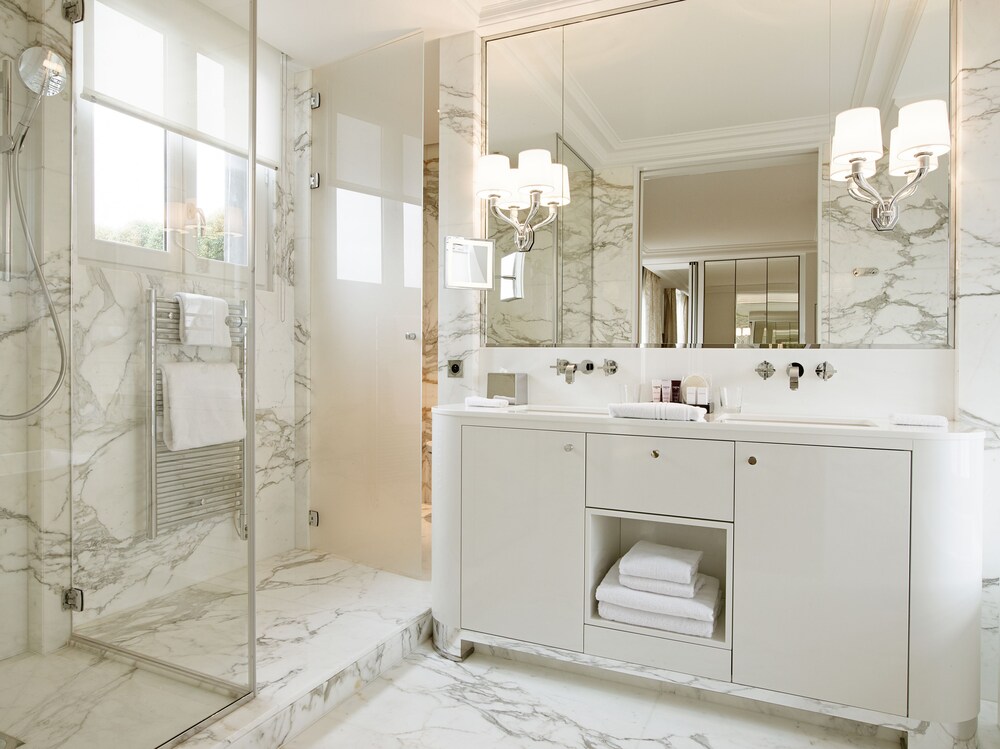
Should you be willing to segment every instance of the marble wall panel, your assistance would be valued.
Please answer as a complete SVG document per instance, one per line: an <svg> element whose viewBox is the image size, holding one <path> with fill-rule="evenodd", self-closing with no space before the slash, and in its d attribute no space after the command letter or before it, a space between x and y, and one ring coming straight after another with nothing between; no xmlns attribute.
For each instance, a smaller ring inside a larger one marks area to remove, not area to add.
<svg viewBox="0 0 1000 749"><path fill-rule="evenodd" d="M480 236L484 230L482 209L473 189L475 163L483 151L481 40L473 31L441 39L440 45L440 136L439 143L440 173L447 176L440 189L438 246L439 272L438 399L440 403L456 403L478 392L480 339L482 317L481 292L443 288L443 257L444 237L449 235L473 237ZM440 375L450 358L464 361L464 378L451 378Z"/></svg>
<svg viewBox="0 0 1000 749"><path fill-rule="evenodd" d="M637 294L636 289L637 261L635 222L635 206L638 199L634 184L634 170L630 167L596 170L594 184L594 218L593 319L592 342L598 345L626 344L632 341L636 315Z"/></svg>
<svg viewBox="0 0 1000 749"><path fill-rule="evenodd" d="M424 172L423 219L422 353L422 504L431 505L432 416L431 409L437 405L438 371L438 264L437 242L439 214L438 210L439 192L439 150L437 144L425 145Z"/></svg>

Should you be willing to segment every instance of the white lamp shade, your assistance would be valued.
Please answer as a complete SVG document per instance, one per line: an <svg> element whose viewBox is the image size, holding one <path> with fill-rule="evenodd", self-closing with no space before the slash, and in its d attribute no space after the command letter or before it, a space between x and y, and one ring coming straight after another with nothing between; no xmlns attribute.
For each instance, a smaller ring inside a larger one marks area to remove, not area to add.
<svg viewBox="0 0 1000 749"><path fill-rule="evenodd" d="M510 196L510 162L507 156L500 154L491 154L480 157L477 165L475 183L476 198L487 199L494 195L503 198Z"/></svg>
<svg viewBox="0 0 1000 749"><path fill-rule="evenodd" d="M919 168L919 160L915 157L907 159L902 157L899 152L899 127L891 129L890 138L890 151L889 174L892 176L908 176L914 174ZM935 171L938 167L938 159L936 155L931 155L929 159L929 171Z"/></svg>
<svg viewBox="0 0 1000 749"><path fill-rule="evenodd" d="M520 176L518 184L519 191L526 194L534 191L542 191L554 189L552 177L553 173L550 152L544 149L529 149L519 153L517 170Z"/></svg>
<svg viewBox="0 0 1000 749"><path fill-rule="evenodd" d="M877 107L862 107L844 111L836 116L832 157L836 161L859 159L875 162L883 156L880 113Z"/></svg>
<svg viewBox="0 0 1000 749"><path fill-rule="evenodd" d="M541 201L544 205L564 206L570 203L570 193L568 169L565 165L554 163L552 166L552 176L551 180L555 186L542 192Z"/></svg>
<svg viewBox="0 0 1000 749"><path fill-rule="evenodd" d="M497 206L503 210L507 210L511 208L522 209L530 208L530 196L519 192L518 186L521 180L519 172L519 168L509 170L508 182L506 188L505 193L497 202Z"/></svg>
<svg viewBox="0 0 1000 749"><path fill-rule="evenodd" d="M903 107L899 111L898 155L904 160L912 159L919 153L927 153L934 156L939 156L949 151L951 141L947 105L942 99L920 101ZM895 155L898 149L892 149Z"/></svg>

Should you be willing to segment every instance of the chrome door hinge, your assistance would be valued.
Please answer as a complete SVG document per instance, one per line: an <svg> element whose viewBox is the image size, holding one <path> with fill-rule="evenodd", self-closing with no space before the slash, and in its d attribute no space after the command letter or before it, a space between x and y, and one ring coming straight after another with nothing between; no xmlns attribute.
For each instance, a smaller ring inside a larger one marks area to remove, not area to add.
<svg viewBox="0 0 1000 749"><path fill-rule="evenodd" d="M81 588L69 588L63 590L62 599L62 609L71 611L82 612L84 608L84 594Z"/></svg>
<svg viewBox="0 0 1000 749"><path fill-rule="evenodd" d="M315 189L319 188L320 184L320 172L316 172L309 175L309 186L311 189Z"/></svg>
<svg viewBox="0 0 1000 749"><path fill-rule="evenodd" d="M82 21L84 17L84 0L62 0L62 15L65 20L71 23L77 23Z"/></svg>
<svg viewBox="0 0 1000 749"><path fill-rule="evenodd" d="M314 110L320 108L321 104L321 96L319 92L314 92L310 95L309 100L310 108Z"/></svg>
<svg viewBox="0 0 1000 749"><path fill-rule="evenodd" d="M318 511L312 510L308 514L308 525L311 527L318 527L320 523L320 516Z"/></svg>

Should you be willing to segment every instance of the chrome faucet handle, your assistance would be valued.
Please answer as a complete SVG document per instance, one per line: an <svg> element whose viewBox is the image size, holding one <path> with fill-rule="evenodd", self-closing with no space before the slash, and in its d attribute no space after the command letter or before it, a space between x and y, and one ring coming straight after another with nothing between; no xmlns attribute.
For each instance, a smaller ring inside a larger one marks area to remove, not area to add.
<svg viewBox="0 0 1000 749"><path fill-rule="evenodd" d="M831 379L837 371L829 362L825 361L816 366L815 371L816 375L825 381Z"/></svg>
<svg viewBox="0 0 1000 749"><path fill-rule="evenodd" d="M791 390L796 391L799 385L799 379L804 373L804 368L799 362L793 362L785 369L789 377L789 385Z"/></svg>
<svg viewBox="0 0 1000 749"><path fill-rule="evenodd" d="M766 381L769 378L774 375L775 371L774 366L770 362L765 360L760 363L755 369L755 371L760 377Z"/></svg>
<svg viewBox="0 0 1000 749"><path fill-rule="evenodd" d="M610 376L615 374L618 370L618 366L616 361L614 360L605 359L602 368L606 376Z"/></svg>
<svg viewBox="0 0 1000 749"><path fill-rule="evenodd" d="M550 369L551 368L555 369L557 375L561 375L565 374L566 370L570 363L567 359L557 358L555 365L550 365Z"/></svg>

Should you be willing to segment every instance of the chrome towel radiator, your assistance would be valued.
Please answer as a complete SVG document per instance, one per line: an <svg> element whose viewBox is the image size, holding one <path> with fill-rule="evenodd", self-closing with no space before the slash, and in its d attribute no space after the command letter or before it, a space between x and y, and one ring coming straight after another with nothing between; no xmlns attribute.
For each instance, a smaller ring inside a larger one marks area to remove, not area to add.
<svg viewBox="0 0 1000 749"><path fill-rule="evenodd" d="M162 376L158 368L158 347L164 345L180 346L180 309L177 300L158 298L154 289L148 292L148 338L147 371L149 481L147 523L148 537L155 538L161 531L212 517L234 513L237 532L243 540L247 539L247 452L245 440L178 451L167 450L162 438ZM246 374L248 363L247 336L248 329L247 306L244 301L230 304L227 321L241 379L245 423L253 424L246 387Z"/></svg>

